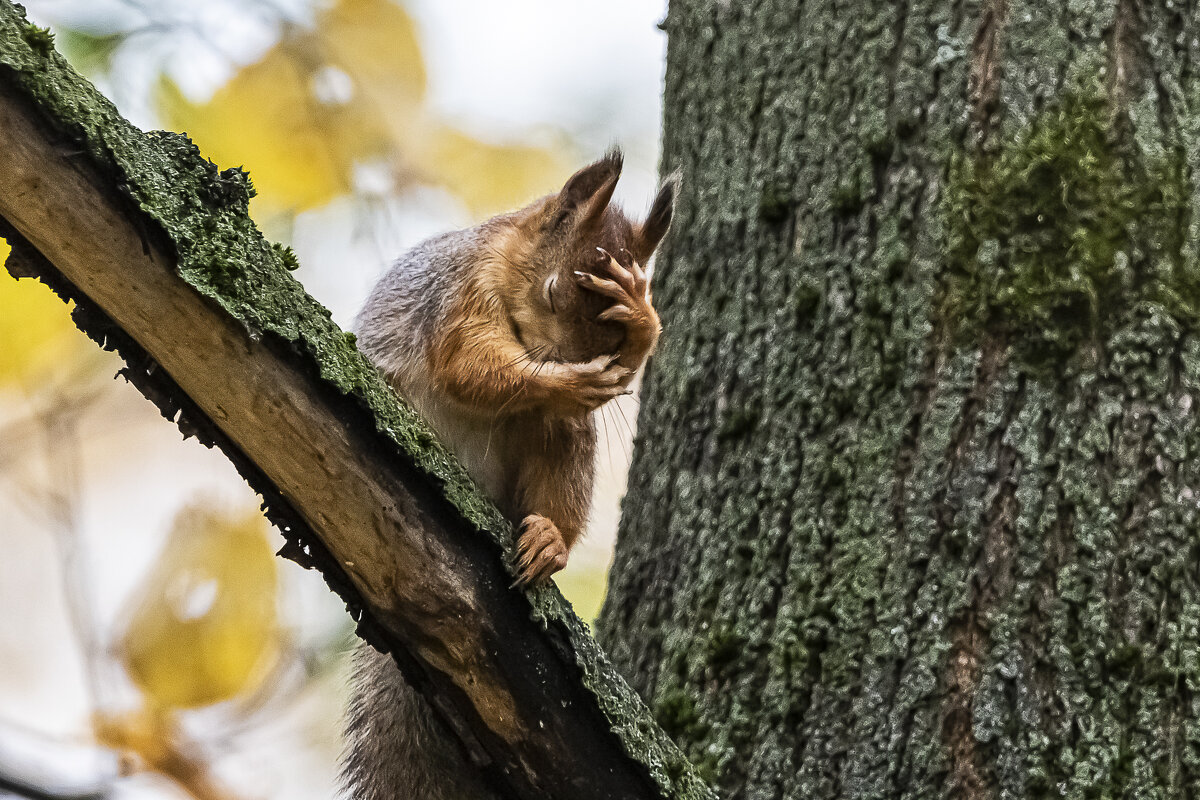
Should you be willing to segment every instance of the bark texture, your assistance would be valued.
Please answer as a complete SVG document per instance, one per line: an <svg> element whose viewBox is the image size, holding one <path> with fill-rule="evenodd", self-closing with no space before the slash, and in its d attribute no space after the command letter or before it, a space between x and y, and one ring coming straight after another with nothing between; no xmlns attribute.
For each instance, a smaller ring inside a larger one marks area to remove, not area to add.
<svg viewBox="0 0 1200 800"><path fill-rule="evenodd" d="M1115 0L829 2L673 0L665 25L668 35L664 168L684 175L676 225L655 277L665 334L644 383L637 444L600 638L666 727L730 798L1200 798L1200 423L1199 291L1200 10L1194 2Z"/></svg>
<svg viewBox="0 0 1200 800"><path fill-rule="evenodd" d="M144 133L131 125L54 52L51 34L28 23L9 0L0 0L0 234L13 245L6 267L16 277L38 277L75 306L71 318L101 346L118 351L128 364L122 373L188 435L220 448L264 499L264 509L288 542L281 553L321 572L360 622L359 634L395 659L412 685L425 697L479 779L501 798L625 798L709 798L710 792L619 677L556 590L528 593L510 588L511 530L412 409L400 401L327 313L289 274L295 255L264 240L246 213L253 188L240 169L219 170L179 133Z"/></svg>

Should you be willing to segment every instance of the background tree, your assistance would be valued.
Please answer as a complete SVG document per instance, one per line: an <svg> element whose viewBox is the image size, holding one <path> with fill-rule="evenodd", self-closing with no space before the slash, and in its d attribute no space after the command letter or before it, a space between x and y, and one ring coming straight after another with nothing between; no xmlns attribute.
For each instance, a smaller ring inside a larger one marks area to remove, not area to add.
<svg viewBox="0 0 1200 800"><path fill-rule="evenodd" d="M1200 541L1197 537L1200 366L1197 168L1200 163L1200 9L1185 1L819 3L676 0L669 10L664 160L685 176L676 229L655 278L666 334L645 382L631 479L601 631L610 652L668 728L732 798L1035 797L1192 798L1200 793Z"/></svg>

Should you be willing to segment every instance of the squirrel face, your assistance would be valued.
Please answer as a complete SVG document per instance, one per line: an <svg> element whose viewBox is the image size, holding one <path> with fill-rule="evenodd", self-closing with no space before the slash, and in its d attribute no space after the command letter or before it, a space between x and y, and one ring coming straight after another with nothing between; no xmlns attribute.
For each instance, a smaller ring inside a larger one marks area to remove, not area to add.
<svg viewBox="0 0 1200 800"><path fill-rule="evenodd" d="M515 252L506 253L505 260L512 273L501 296L519 340L537 360L580 362L617 351L625 335L624 325L595 319L613 301L578 286L575 272L587 272L605 277L600 268L610 253L625 265L634 260L643 265L648 260L670 224L678 180L670 177L660 190L644 223L636 224L610 202L623 164L620 150L611 150L600 160L576 172L559 193L537 201L507 218L515 230L511 241L520 243Z"/></svg>

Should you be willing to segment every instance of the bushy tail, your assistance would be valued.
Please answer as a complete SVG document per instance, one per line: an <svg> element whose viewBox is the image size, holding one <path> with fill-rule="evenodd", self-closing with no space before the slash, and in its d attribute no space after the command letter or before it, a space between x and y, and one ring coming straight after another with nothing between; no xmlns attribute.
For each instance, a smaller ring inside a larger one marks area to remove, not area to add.
<svg viewBox="0 0 1200 800"><path fill-rule="evenodd" d="M483 784L476 771L462 756L460 744L452 739L439 727L427 702L408 685L391 658L360 642L353 658L354 680L346 728L346 745L341 778L343 796L348 800L501 800Z"/></svg>

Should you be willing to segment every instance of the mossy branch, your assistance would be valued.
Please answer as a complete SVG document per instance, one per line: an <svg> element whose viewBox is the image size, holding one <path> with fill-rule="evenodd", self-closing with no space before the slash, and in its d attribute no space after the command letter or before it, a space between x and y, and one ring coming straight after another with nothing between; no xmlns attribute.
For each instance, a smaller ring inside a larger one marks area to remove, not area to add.
<svg viewBox="0 0 1200 800"><path fill-rule="evenodd" d="M0 0L0 233L14 246L8 269L16 276L37 276L76 307L72 317L96 342L126 359L123 374L185 432L221 449L264 499L264 510L289 541L282 554L320 570L360 622L360 635L391 653L501 795L516 798L704 798L712 795L604 656L556 589L517 593L503 564L511 548L511 529L413 411L399 401L325 310L288 274L295 257L265 240L246 214L253 187L241 169L219 170L181 134L139 131L53 50L50 34L27 23L19 6Z"/></svg>

